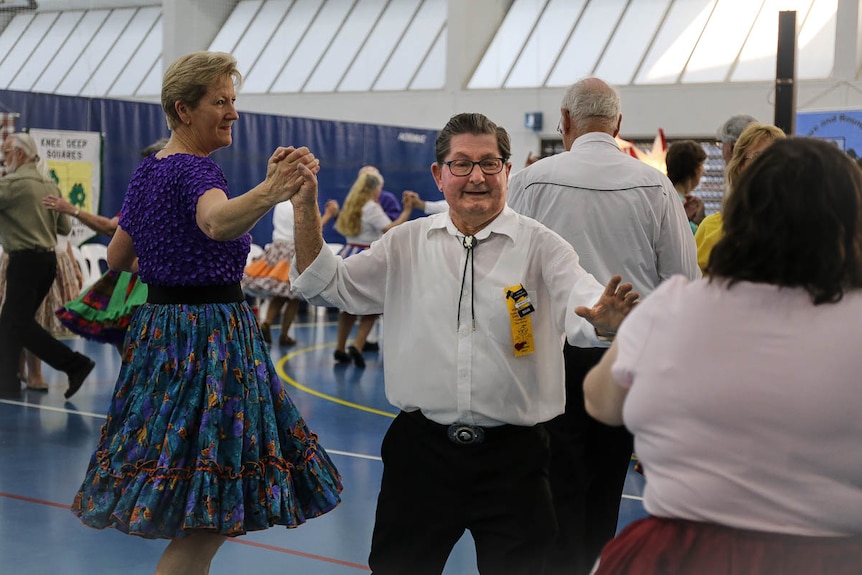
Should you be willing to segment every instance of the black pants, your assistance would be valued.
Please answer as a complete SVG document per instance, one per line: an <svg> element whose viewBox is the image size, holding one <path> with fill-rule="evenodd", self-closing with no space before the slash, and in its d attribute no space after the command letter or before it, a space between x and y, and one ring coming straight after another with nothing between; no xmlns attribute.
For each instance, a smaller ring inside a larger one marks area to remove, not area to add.
<svg viewBox="0 0 862 575"><path fill-rule="evenodd" d="M585 575L590 572L604 545L615 535L622 492L633 448L633 436L623 427L611 427L598 422L586 413L583 395L583 380L591 368L598 363L605 352L602 348L582 349L566 345L564 350L567 400L565 413L546 424L551 441L551 484L558 523L558 533L546 561L546 575Z"/></svg>
<svg viewBox="0 0 862 575"><path fill-rule="evenodd" d="M489 437L479 446L460 446L451 442L444 431L433 429L413 415L401 413L390 426L382 443L384 469L375 522L369 564L375 575L440 575L453 547L467 528L475 541L479 571L484 575L540 575L547 545L554 534L555 522L548 480L549 445L546 432L541 425L530 428L520 427L511 435Z"/></svg>
<svg viewBox="0 0 862 575"><path fill-rule="evenodd" d="M36 321L35 315L55 279L57 266L56 255L53 250L45 251L31 251L10 253L6 277L6 294L0 318L0 394L10 396L21 392L17 376L21 351L24 347L56 370L69 372L77 366L77 354L55 338Z"/></svg>

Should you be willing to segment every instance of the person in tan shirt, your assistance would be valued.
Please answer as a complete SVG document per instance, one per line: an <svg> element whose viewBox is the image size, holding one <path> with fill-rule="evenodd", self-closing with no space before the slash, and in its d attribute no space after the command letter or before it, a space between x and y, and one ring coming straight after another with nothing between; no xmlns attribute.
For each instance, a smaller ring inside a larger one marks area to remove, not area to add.
<svg viewBox="0 0 862 575"><path fill-rule="evenodd" d="M2 146L7 175L0 179L0 244L9 255L6 282L6 298L0 317L0 398L18 398L21 394L17 373L21 351L24 347L57 370L67 373L70 383L65 395L68 399L78 390L95 365L88 357L73 351L56 339L36 321L35 314L55 278L57 265L55 249L57 233L68 234L72 227L67 216L47 210L42 204L43 198L52 195L60 196L59 189L49 176L43 160L39 158L35 141L28 133L14 133L7 137Z"/></svg>

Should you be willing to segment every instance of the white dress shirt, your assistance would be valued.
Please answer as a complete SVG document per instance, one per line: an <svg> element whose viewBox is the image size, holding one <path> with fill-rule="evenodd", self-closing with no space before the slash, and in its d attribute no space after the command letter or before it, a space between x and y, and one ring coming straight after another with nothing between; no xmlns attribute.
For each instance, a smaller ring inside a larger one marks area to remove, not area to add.
<svg viewBox="0 0 862 575"><path fill-rule="evenodd" d="M386 214L382 207L377 201L369 200L363 206L361 210L361 226L359 234L355 236L346 236L345 240L348 244L369 245L383 235L383 228L391 224L392 220Z"/></svg>
<svg viewBox="0 0 862 575"><path fill-rule="evenodd" d="M443 212L448 211L449 207L448 203L444 198L443 200L431 201L425 201L424 212L429 215Z"/></svg>
<svg viewBox="0 0 862 575"><path fill-rule="evenodd" d="M288 200L276 205L273 211L273 227L272 242L288 242L294 245L294 211L293 204Z"/></svg>
<svg viewBox="0 0 862 575"><path fill-rule="evenodd" d="M335 306L355 315L384 314L385 389L389 402L406 412L420 409L427 417L441 424L462 423L481 425L531 425L551 419L564 411L565 399L562 337L567 333L570 343L591 347L599 346L593 326L573 313L577 305L592 306L605 288L581 267L574 249L553 231L507 208L477 235L470 262L462 235L453 225L448 212L413 220L392 229L368 249L345 260L324 249L301 275L291 266L291 286L315 304ZM505 289L520 284L526 288L535 311L529 315L535 344L534 353L516 358Z"/></svg>
<svg viewBox="0 0 862 575"><path fill-rule="evenodd" d="M606 283L614 274L620 274L624 282L631 282L643 299L663 281L678 273L692 280L701 277L694 240L684 209L670 180L658 170L622 152L609 134L593 132L577 138L569 151L542 159L513 175L509 181L508 203L515 211L536 219L561 235L575 248L581 259L581 265L601 282Z"/></svg>

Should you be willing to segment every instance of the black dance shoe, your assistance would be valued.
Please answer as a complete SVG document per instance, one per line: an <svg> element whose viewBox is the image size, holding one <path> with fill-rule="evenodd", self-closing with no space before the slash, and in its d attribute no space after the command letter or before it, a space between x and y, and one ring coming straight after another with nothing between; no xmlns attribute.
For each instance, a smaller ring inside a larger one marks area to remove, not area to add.
<svg viewBox="0 0 862 575"><path fill-rule="evenodd" d="M367 340L363 346L362 352L378 352L380 348L379 347L379 343L377 342L369 342Z"/></svg>
<svg viewBox="0 0 862 575"><path fill-rule="evenodd" d="M89 358L76 352L79 357L79 366L76 368L68 372L69 386L63 396L67 399L71 398L80 388L87 377L94 368L95 366L95 362Z"/></svg>
<svg viewBox="0 0 862 575"><path fill-rule="evenodd" d="M354 363L357 368L363 368L366 366L365 361L361 353L356 347L352 345L348 347L348 352L349 358L353 360Z"/></svg>

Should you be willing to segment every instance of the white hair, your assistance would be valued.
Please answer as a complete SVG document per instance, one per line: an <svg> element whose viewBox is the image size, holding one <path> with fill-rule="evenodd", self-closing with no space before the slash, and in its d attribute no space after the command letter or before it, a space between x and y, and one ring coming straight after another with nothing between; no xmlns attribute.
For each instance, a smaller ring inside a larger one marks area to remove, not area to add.
<svg viewBox="0 0 862 575"><path fill-rule="evenodd" d="M589 123L597 123L609 132L614 131L621 114L621 106L619 94L615 89L605 82L595 77L589 77L580 80L568 88L562 102L562 107L568 111L570 117L578 128L582 128Z"/></svg>
<svg viewBox="0 0 862 575"><path fill-rule="evenodd" d="M52 181L46 161L39 156L37 146L35 140L29 133L23 132L15 132L8 135L6 139L10 139L12 147L22 151L26 157L27 161L31 161L35 163L38 173L47 181Z"/></svg>

